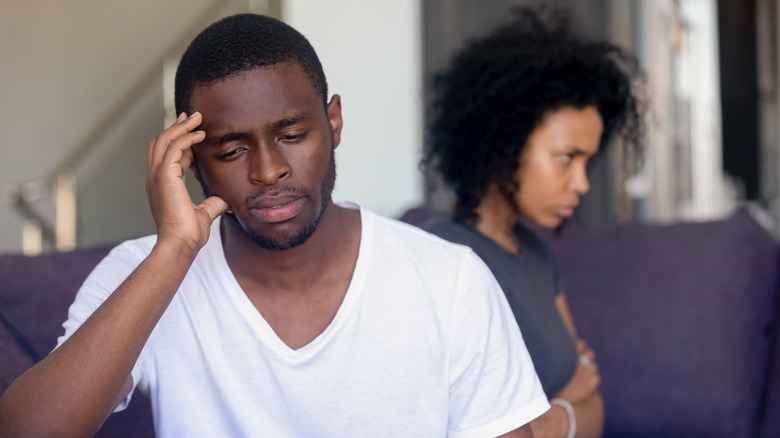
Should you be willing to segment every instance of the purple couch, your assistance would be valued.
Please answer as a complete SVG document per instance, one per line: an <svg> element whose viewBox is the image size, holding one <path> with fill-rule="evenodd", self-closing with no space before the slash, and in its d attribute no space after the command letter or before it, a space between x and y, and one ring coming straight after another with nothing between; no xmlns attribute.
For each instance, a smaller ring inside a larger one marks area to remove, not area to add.
<svg viewBox="0 0 780 438"><path fill-rule="evenodd" d="M568 298L579 331L596 352L603 380L602 389L606 410L606 436L635 437L780 437L780 347L777 336L778 312L778 248L775 241L744 211L725 220L695 224L689 223L666 226L628 225L604 228L591 228L573 225L554 235L548 235L566 281Z"/></svg>
<svg viewBox="0 0 780 438"><path fill-rule="evenodd" d="M579 331L596 352L603 381L601 389L606 409L606 437L761 437L780 437L780 344L777 339L778 309L778 248L775 242L748 214L742 211L725 220L705 223L656 226L636 224L593 228L572 222L557 233L544 233L561 265L572 310ZM0 393L12 380L53 348L75 292L92 267L109 251L108 246L36 257L0 255ZM153 437L149 400L136 394L127 411L111 416L97 436L112 437ZM430 215L426 209L415 209L401 219L418 224Z"/></svg>
<svg viewBox="0 0 780 438"><path fill-rule="evenodd" d="M778 314L778 246L773 238L742 210L726 220L701 223L683 223L663 226L634 224L594 227L572 222L554 233L534 227L548 242L560 264L571 310L580 334L596 352L602 378L601 392L605 403L605 437L638 437L780 438L780 343L777 336ZM421 225L432 213L428 208L411 209L401 220Z"/></svg>
<svg viewBox="0 0 780 438"><path fill-rule="evenodd" d="M67 316L67 310L81 284L91 270L109 252L110 246L32 257L17 255L0 255L0 395L15 378L42 358L55 347L57 338L63 333L62 324ZM137 438L154 437L154 433L149 398L136 393L126 411L110 416L96 436L108 438L132 437Z"/></svg>

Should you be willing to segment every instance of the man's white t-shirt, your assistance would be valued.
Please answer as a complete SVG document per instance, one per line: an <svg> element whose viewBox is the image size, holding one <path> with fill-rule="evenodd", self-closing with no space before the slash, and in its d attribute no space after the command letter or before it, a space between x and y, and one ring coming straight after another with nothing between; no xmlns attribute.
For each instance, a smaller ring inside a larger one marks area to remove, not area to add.
<svg viewBox="0 0 780 438"><path fill-rule="evenodd" d="M224 257L218 219L211 228L211 238L198 255L175 297L152 333L132 371L133 383L151 397L157 435L163 437L488 437L510 432L550 408L506 299L486 265L469 249L440 239L414 227L361 210L362 233L357 264L345 298L331 324L314 341L294 351L279 338L240 288ZM151 251L156 239L150 236L120 244L90 274L70 309L61 345Z"/></svg>

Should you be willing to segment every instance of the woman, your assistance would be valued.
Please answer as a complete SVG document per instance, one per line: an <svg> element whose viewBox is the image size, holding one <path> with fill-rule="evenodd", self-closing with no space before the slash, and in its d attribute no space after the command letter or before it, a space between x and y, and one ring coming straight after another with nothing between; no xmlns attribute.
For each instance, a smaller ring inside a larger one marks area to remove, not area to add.
<svg viewBox="0 0 780 438"><path fill-rule="evenodd" d="M448 69L434 77L428 142L423 167L438 173L457 195L451 213L439 215L422 227L449 240L471 246L489 266L503 288L519 324L552 408L531 424L535 437L598 437L603 433L604 408L598 389L600 378L593 351L578 337L553 260L542 242L518 221L522 217L546 228L555 228L572 215L581 197L590 189L585 164L616 136L622 137L625 145L639 149L642 135L642 105L631 82L638 70L634 58L606 42L591 42L572 36L563 25L545 23L536 12L521 9L513 22L470 44L456 55Z"/></svg>

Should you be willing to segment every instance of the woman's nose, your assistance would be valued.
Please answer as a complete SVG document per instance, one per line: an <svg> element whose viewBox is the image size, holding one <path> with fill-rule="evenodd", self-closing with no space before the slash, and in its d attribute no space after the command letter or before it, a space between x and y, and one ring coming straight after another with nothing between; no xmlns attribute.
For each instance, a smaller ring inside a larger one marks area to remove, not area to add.
<svg viewBox="0 0 780 438"><path fill-rule="evenodd" d="M589 180L587 174L586 166L583 164L578 166L574 169L574 173L570 181L570 185L571 189L580 195L583 195L589 191L590 187Z"/></svg>

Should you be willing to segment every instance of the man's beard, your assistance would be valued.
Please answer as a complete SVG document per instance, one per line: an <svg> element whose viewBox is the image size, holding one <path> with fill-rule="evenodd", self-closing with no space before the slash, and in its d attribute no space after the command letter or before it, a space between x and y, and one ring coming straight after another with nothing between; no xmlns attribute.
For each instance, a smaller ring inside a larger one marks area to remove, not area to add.
<svg viewBox="0 0 780 438"><path fill-rule="evenodd" d="M322 204L314 219L303 227L297 234L280 238L275 238L257 233L253 230L242 226L235 215L231 213L223 213L224 220L236 229L244 234L254 243L261 248L270 251L277 251L289 249L300 245L306 242L313 234L316 230L325 210L331 202L331 195L335 185L336 173L335 154L333 148L331 148L331 155L327 172L323 181L320 191L320 197ZM205 184L201 177L201 186L206 197L215 196L215 193Z"/></svg>

